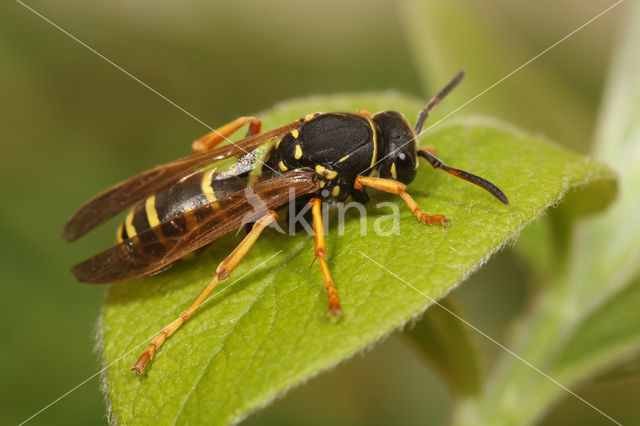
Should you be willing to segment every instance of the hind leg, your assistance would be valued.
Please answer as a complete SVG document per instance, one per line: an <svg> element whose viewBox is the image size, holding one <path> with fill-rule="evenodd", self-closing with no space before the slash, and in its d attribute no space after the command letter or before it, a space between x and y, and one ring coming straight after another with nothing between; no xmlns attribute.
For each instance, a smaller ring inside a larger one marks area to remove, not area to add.
<svg viewBox="0 0 640 426"><path fill-rule="evenodd" d="M261 129L261 120L255 117L249 116L247 117L241 117L216 129L193 142L192 147L193 153L199 153L207 151L213 148L220 143L225 140L243 126L249 122L249 128L247 134L249 136L259 133Z"/></svg>

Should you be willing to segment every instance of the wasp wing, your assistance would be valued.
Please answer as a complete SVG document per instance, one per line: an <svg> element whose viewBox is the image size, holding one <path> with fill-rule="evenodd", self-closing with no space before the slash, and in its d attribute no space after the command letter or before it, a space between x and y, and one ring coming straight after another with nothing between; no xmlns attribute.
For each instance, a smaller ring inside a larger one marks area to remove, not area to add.
<svg viewBox="0 0 640 426"><path fill-rule="evenodd" d="M92 229L108 220L135 203L164 188L186 175L194 171L210 165L215 162L231 157L248 153L268 142L276 140L284 135L299 125L302 121L298 120L272 130L256 135L248 137L237 142L179 159L156 167L117 184L98 195L79 208L70 218L63 229L62 238L66 241L73 241L85 234Z"/></svg>
<svg viewBox="0 0 640 426"><path fill-rule="evenodd" d="M107 283L127 280L147 275L163 268L184 256L210 243L220 237L267 214L270 209L275 209L285 204L291 199L312 193L319 190L320 186L313 171L309 169L299 169L261 182L216 201L217 206L208 204L188 212L193 226L187 226L188 219L181 222L175 218L161 223L155 227L141 232L134 237L126 240L73 267L71 273L79 281L90 283Z"/></svg>

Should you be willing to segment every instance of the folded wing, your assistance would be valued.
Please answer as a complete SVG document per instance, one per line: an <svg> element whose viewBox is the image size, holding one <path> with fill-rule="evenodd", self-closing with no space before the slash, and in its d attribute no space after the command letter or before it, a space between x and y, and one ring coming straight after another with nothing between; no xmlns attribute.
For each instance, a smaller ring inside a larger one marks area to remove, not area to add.
<svg viewBox="0 0 640 426"><path fill-rule="evenodd" d="M107 283L127 280L147 275L160 269L230 232L267 214L269 210L285 205L289 200L318 191L320 187L313 171L309 169L297 169L261 182L216 201L216 206L209 204L187 212L188 217L170 219L114 246L73 267L71 272L78 281L90 283Z"/></svg>
<svg viewBox="0 0 640 426"><path fill-rule="evenodd" d="M300 124L299 120L266 132L248 137L240 141L213 149L209 151L189 156L158 166L115 185L93 198L77 210L68 221L62 232L62 238L66 241L74 241L92 229L108 220L137 202L166 187L189 173L210 165L215 162L223 159L251 152L263 144L277 140Z"/></svg>

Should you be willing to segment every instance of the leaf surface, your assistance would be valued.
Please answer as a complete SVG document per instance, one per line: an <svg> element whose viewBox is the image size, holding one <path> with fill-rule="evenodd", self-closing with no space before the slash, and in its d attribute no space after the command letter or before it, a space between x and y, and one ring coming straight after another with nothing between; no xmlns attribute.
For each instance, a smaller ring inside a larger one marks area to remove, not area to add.
<svg viewBox="0 0 640 426"><path fill-rule="evenodd" d="M414 326L410 326L404 333L418 353L434 366L435 370L444 378L453 394L464 397L481 393L484 378L481 361L472 330L461 319L468 322L463 311L451 294L437 301L439 306L430 308Z"/></svg>
<svg viewBox="0 0 640 426"><path fill-rule="evenodd" d="M303 381L364 349L422 312L435 300L445 295L548 207L555 204L570 188L613 179L609 169L499 122L483 119L468 119L437 127L422 138L421 144L437 146L439 157L448 164L477 174L497 184L510 198L510 206L504 206L480 188L421 163L417 178L407 189L425 211L434 214L445 214L453 221L449 227L427 226L417 221L398 197L375 193L366 208L367 216L362 223L355 208L350 209L342 226L332 214L327 237L328 263L341 297L344 315L337 322L327 319L327 300L318 264L309 267L313 259L313 239L304 233L291 237L268 229L242 263L200 310L162 346L148 367L148 377L136 377L129 370L146 343L190 304L220 262L242 238L243 234L229 235L163 273L138 280L111 285L104 307L101 325L106 390L114 421L120 424L156 423L161 424L225 424L237 421ZM267 129L315 111L397 110L411 118L423 107L422 102L389 92L306 98L283 103L260 115ZM400 212L397 226L389 215L396 209ZM396 278L394 274L413 286L415 290ZM380 268L367 257L389 269Z"/></svg>

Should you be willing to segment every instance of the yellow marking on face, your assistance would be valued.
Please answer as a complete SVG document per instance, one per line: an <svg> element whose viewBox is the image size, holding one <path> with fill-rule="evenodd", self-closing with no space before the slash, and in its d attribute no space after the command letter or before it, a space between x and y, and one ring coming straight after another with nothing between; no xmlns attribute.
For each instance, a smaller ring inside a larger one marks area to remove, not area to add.
<svg viewBox="0 0 640 426"><path fill-rule="evenodd" d="M316 165L315 169L316 173L320 175L324 175L324 174L326 170L324 166L320 165Z"/></svg>
<svg viewBox="0 0 640 426"><path fill-rule="evenodd" d="M212 182L214 171L213 169L204 174L201 183L201 191L205 196L209 203L213 203L217 201L217 198L215 194L214 190L212 186Z"/></svg>
<svg viewBox="0 0 640 426"><path fill-rule="evenodd" d="M390 172L393 179L397 179L397 175L395 162L393 162L390 169Z"/></svg>
<svg viewBox="0 0 640 426"><path fill-rule="evenodd" d="M335 186L332 191L332 195L333 197L337 197L340 193L340 186Z"/></svg>
<svg viewBox="0 0 640 426"><path fill-rule="evenodd" d="M349 158L351 154L348 154L346 155L340 159L339 160L338 162L342 162L348 159Z"/></svg>
<svg viewBox="0 0 640 426"><path fill-rule="evenodd" d="M283 172L289 171L288 170L288 169L283 162L284 161L280 161L278 164L279 169Z"/></svg>
<svg viewBox="0 0 640 426"><path fill-rule="evenodd" d="M294 155L295 159L299 160L302 157L303 153L301 148L300 145L296 145L295 148L295 153Z"/></svg>
<svg viewBox="0 0 640 426"><path fill-rule="evenodd" d="M294 139L297 139L299 137L299 133L298 129L294 129L290 132Z"/></svg>
<svg viewBox="0 0 640 426"><path fill-rule="evenodd" d="M373 147L373 153L371 162L370 167L374 166L377 160L378 153L377 140L377 133L376 128L372 120L368 117L363 117L366 118L369 124L372 131Z"/></svg>
<svg viewBox="0 0 640 426"><path fill-rule="evenodd" d="M145 211L147 215L147 219L151 228L152 228L160 224L159 217L156 209L155 200L155 193L146 199L145 204Z"/></svg>
<svg viewBox="0 0 640 426"><path fill-rule="evenodd" d="M124 224L121 222L117 229L116 234L116 239L117 243L121 243L123 241L122 234Z"/></svg>
<svg viewBox="0 0 640 426"><path fill-rule="evenodd" d="M137 233L132 223L134 216L134 208L132 208L127 215L125 219L125 227L129 238L130 238L134 237Z"/></svg>

